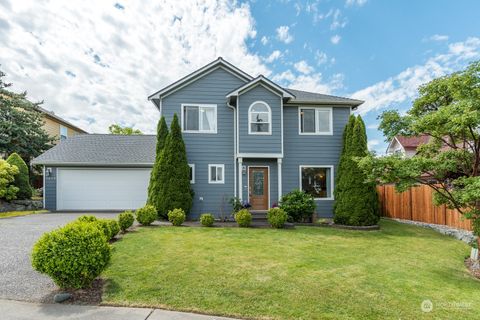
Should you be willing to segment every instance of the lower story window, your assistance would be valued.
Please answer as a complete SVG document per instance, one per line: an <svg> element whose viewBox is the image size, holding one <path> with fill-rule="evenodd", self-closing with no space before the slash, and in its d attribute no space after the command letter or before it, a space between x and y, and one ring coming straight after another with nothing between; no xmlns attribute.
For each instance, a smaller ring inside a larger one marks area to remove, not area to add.
<svg viewBox="0 0 480 320"><path fill-rule="evenodd" d="M195 164L189 164L190 170L190 183L193 184L195 183Z"/></svg>
<svg viewBox="0 0 480 320"><path fill-rule="evenodd" d="M333 198L333 166L314 166L316 165L309 166L305 165L300 167L300 186L301 190L311 195L316 199L329 199Z"/></svg>
<svg viewBox="0 0 480 320"><path fill-rule="evenodd" d="M222 164L210 164L208 165L209 173L209 183L224 183L224 165Z"/></svg>

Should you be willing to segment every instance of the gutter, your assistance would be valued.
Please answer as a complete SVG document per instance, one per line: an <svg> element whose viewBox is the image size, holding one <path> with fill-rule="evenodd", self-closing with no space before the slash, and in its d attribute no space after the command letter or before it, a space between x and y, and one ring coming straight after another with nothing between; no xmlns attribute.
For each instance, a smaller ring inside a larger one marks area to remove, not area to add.
<svg viewBox="0 0 480 320"><path fill-rule="evenodd" d="M237 169L237 163L236 144L236 108L232 105L231 105L229 101L226 102L227 106L232 109L234 117L233 119L234 123L234 145L233 143L234 149L234 154L233 152L234 158L234 195L236 198L237 194Z"/></svg>

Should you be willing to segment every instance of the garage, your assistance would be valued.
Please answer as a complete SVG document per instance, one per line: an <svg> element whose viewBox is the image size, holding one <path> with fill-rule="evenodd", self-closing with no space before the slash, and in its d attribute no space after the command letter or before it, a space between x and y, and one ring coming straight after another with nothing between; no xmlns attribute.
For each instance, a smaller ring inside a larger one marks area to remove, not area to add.
<svg viewBox="0 0 480 320"><path fill-rule="evenodd" d="M43 191L44 207L51 211L81 211L85 212L102 211L119 211L129 209L137 209L145 205L147 198L147 192L152 168L155 160L156 140L156 135L134 135L86 134L69 137L33 160L31 164L43 166Z"/></svg>
<svg viewBox="0 0 480 320"><path fill-rule="evenodd" d="M97 169L89 169L57 168L57 210L113 210L136 209L145 205L147 198L147 191L150 175L150 169L141 168Z"/></svg>

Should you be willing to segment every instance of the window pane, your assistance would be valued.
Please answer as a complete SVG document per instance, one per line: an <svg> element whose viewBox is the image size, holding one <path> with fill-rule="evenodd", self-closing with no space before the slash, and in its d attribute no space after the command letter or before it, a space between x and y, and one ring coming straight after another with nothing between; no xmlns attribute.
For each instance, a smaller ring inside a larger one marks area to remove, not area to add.
<svg viewBox="0 0 480 320"><path fill-rule="evenodd" d="M217 167L214 166L210 167L210 180L213 182L217 181L216 178L217 177L216 172L216 168Z"/></svg>
<svg viewBox="0 0 480 320"><path fill-rule="evenodd" d="M185 123L184 124L184 130L191 131L198 131L199 129L199 107L188 106L183 110L185 110L184 119Z"/></svg>
<svg viewBox="0 0 480 320"><path fill-rule="evenodd" d="M330 111L326 110L319 110L317 111L318 115L319 131L320 132L329 132L330 130Z"/></svg>
<svg viewBox="0 0 480 320"><path fill-rule="evenodd" d="M221 167L216 167L217 177L216 181L220 181L224 180L222 178L223 174L222 170L223 172L223 168Z"/></svg>
<svg viewBox="0 0 480 320"><path fill-rule="evenodd" d="M315 110L313 109L301 109L301 132L304 133L314 133L315 131Z"/></svg>
<svg viewBox="0 0 480 320"><path fill-rule="evenodd" d="M251 122L267 122L269 121L269 117L268 113L251 113Z"/></svg>
<svg viewBox="0 0 480 320"><path fill-rule="evenodd" d="M258 103L254 105L253 105L251 109L251 112L269 112L268 108L264 105L262 104L258 104Z"/></svg>
<svg viewBox="0 0 480 320"><path fill-rule="evenodd" d="M269 124L267 123L256 123L258 124L252 123L251 126L251 132L268 132L269 130Z"/></svg>
<svg viewBox="0 0 480 320"><path fill-rule="evenodd" d="M200 108L201 116L201 130L208 131L215 131L215 109L213 108Z"/></svg>
<svg viewBox="0 0 480 320"><path fill-rule="evenodd" d="M330 197L330 168L302 168L302 190L311 195L315 198L326 198Z"/></svg>
<svg viewBox="0 0 480 320"><path fill-rule="evenodd" d="M253 195L257 196L261 196L264 195L264 172L262 171L254 171L253 174Z"/></svg>
<svg viewBox="0 0 480 320"><path fill-rule="evenodd" d="M189 173L190 181L193 181L193 166L190 166L190 172Z"/></svg>

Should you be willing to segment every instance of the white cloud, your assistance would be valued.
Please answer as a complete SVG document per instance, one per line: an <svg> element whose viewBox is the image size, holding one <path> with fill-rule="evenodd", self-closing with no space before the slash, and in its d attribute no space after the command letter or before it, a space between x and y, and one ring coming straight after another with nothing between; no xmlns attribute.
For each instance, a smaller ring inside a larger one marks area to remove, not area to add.
<svg viewBox="0 0 480 320"><path fill-rule="evenodd" d="M336 45L337 44L340 42L341 38L339 35L335 35L333 36L332 36L330 40L332 44Z"/></svg>
<svg viewBox="0 0 480 320"><path fill-rule="evenodd" d="M295 69L299 72L303 74L310 74L314 70L305 60L301 60L294 64Z"/></svg>
<svg viewBox="0 0 480 320"><path fill-rule="evenodd" d="M344 28L347 24L347 19L343 17L342 18L341 11L338 9L337 8L334 12L331 25L330 24L330 29L333 30L339 29L340 28Z"/></svg>
<svg viewBox="0 0 480 320"><path fill-rule="evenodd" d="M362 5L366 4L367 0L346 0L346 6L364 6Z"/></svg>
<svg viewBox="0 0 480 320"><path fill-rule="evenodd" d="M443 41L447 41L449 38L449 36L448 35L444 35L436 34L431 36L427 39L429 40L432 41L439 41L439 42Z"/></svg>
<svg viewBox="0 0 480 320"><path fill-rule="evenodd" d="M369 142L367 143L368 147L369 150L373 150L376 145L377 147L380 143L381 142L377 139L372 139L367 141Z"/></svg>
<svg viewBox="0 0 480 320"><path fill-rule="evenodd" d="M276 29L277 37L279 40L287 44L293 41L293 37L289 32L289 26L281 26Z"/></svg>
<svg viewBox="0 0 480 320"><path fill-rule="evenodd" d="M132 125L146 132L154 133L158 113L153 105L145 99L148 95L215 59L220 55L252 75L260 73L268 76L271 72L262 62L261 56L249 53L246 41L256 36L254 22L248 4L232 3L226 0L206 0L194 2L168 1L160 3L150 2L126 2L96 1L68 1L54 0L45 2L31 1L11 1L11 6L4 6L0 12L0 21L8 21L0 26L0 54L1 68L7 75L6 81L13 83L16 91L27 90L32 100L45 100L44 107L51 110L91 132L105 132L110 124L115 122Z"/></svg>
<svg viewBox="0 0 480 320"><path fill-rule="evenodd" d="M352 94L353 98L364 100L366 102L359 107L359 113L364 114L370 111L386 108L408 102L416 97L419 86L436 78L465 67L471 61L480 58L480 38L472 37L464 41L450 44L446 53L438 54L430 58L422 65L417 65L406 69L398 74L387 79L360 90Z"/></svg>
<svg viewBox="0 0 480 320"><path fill-rule="evenodd" d="M366 126L367 129L371 129L374 130L378 129L378 124L370 124Z"/></svg>
<svg viewBox="0 0 480 320"><path fill-rule="evenodd" d="M331 93L334 91L343 87L343 74L336 74L326 81L323 77L321 73L317 73L305 74L302 73L298 74L294 74L290 69L279 74L274 75L271 80L275 81L284 86L300 90L309 91L327 94Z"/></svg>
<svg viewBox="0 0 480 320"><path fill-rule="evenodd" d="M318 49L315 53L315 59L318 65L324 64L324 63L328 62L328 58L327 54L319 50Z"/></svg>
<svg viewBox="0 0 480 320"><path fill-rule="evenodd" d="M268 37L264 36L261 38L261 43L264 45L268 44L269 40Z"/></svg>
<svg viewBox="0 0 480 320"><path fill-rule="evenodd" d="M266 58L263 60L267 63L271 63L278 59L282 56L282 54L279 50L275 50Z"/></svg>

